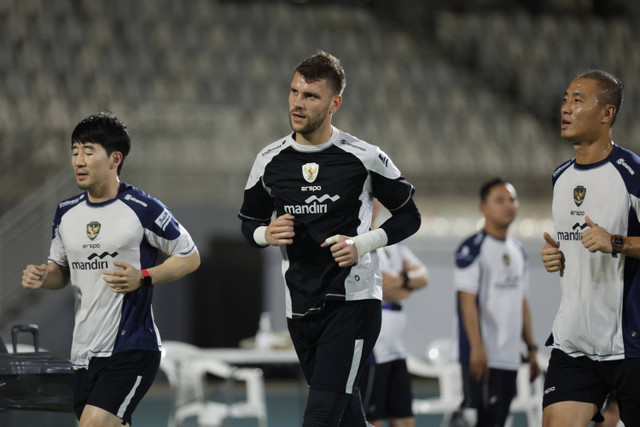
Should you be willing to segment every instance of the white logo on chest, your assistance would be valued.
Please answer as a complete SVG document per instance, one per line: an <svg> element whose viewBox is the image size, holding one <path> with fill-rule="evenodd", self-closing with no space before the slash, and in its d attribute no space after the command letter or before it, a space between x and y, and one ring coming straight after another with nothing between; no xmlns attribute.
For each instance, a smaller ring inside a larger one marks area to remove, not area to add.
<svg viewBox="0 0 640 427"><path fill-rule="evenodd" d="M309 183L313 183L316 179L318 175L319 170L319 166L318 164L313 162L314 163L307 163L302 166L302 174L304 179Z"/></svg>

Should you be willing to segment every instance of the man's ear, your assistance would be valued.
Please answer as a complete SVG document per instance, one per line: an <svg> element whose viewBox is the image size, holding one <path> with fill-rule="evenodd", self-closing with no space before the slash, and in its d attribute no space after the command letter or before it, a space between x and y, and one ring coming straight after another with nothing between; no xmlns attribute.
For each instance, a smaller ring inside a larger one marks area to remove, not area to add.
<svg viewBox="0 0 640 427"><path fill-rule="evenodd" d="M333 114L340 108L342 100L342 96L340 95L334 95L333 99L332 100L332 104L330 109L330 113Z"/></svg>
<svg viewBox="0 0 640 427"><path fill-rule="evenodd" d="M117 169L120 164L121 164L123 160L123 156L121 152L117 151L115 151L111 153L110 157L111 165L111 169Z"/></svg>
<svg viewBox="0 0 640 427"><path fill-rule="evenodd" d="M612 104L606 104L603 111L602 119L602 123L606 123L607 122L611 123L615 116L617 111L616 112L616 107Z"/></svg>
<svg viewBox="0 0 640 427"><path fill-rule="evenodd" d="M478 206L479 211L483 214L484 217L485 213L485 202L480 202Z"/></svg>

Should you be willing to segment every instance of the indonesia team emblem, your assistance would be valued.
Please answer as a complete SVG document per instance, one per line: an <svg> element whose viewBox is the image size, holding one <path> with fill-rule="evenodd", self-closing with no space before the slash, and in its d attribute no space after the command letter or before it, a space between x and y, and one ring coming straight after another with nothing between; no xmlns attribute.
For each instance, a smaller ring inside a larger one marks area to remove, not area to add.
<svg viewBox="0 0 640 427"><path fill-rule="evenodd" d="M580 185L575 188L573 192L574 200L575 204L579 207L583 202L586 194L586 189L585 187Z"/></svg>
<svg viewBox="0 0 640 427"><path fill-rule="evenodd" d="M510 258L508 254L503 254L503 264L504 262L505 266L509 266L510 264Z"/></svg>
<svg viewBox="0 0 640 427"><path fill-rule="evenodd" d="M318 175L319 167L320 166L316 163L307 163L302 166L302 173L305 180L309 183L313 183L316 179Z"/></svg>
<svg viewBox="0 0 640 427"><path fill-rule="evenodd" d="M91 221L93 222L88 223L86 227L86 229L87 235L90 240L94 240L98 235L100 231L101 227L100 223L96 221Z"/></svg>

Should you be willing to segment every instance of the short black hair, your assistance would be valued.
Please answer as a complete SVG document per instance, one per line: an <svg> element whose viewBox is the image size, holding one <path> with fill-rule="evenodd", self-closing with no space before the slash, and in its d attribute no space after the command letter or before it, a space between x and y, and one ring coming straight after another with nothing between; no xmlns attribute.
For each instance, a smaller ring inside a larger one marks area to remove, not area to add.
<svg viewBox="0 0 640 427"><path fill-rule="evenodd" d="M110 113L101 112L85 118L76 126L71 135L71 144L76 143L94 143L102 145L108 155L116 151L120 152L123 157L122 162L119 164L117 172L120 174L124 161L130 150L131 144L130 136L126 126L114 115Z"/></svg>
<svg viewBox="0 0 640 427"><path fill-rule="evenodd" d="M500 184L506 185L510 183L503 178L499 177L495 177L484 183L480 188L480 199L481 203L485 202L490 192L493 187Z"/></svg>
<svg viewBox="0 0 640 427"><path fill-rule="evenodd" d="M307 82L315 82L324 79L328 81L335 94L341 95L346 87L346 74L338 58L324 51L320 50L314 55L302 61L295 69Z"/></svg>
<svg viewBox="0 0 640 427"><path fill-rule="evenodd" d="M611 127L614 124L623 101L624 95L624 89L620 80L613 75L605 71L597 69L591 69L577 75L575 79L582 78L595 80L599 83L601 90L597 96L598 102L604 105L610 104L615 106L616 110L615 114L611 122Z"/></svg>

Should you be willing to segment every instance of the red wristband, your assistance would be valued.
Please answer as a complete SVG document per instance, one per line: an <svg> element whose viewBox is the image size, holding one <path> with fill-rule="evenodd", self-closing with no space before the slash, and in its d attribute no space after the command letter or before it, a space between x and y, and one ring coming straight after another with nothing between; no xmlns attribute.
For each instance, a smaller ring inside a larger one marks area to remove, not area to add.
<svg viewBox="0 0 640 427"><path fill-rule="evenodd" d="M141 288L150 288L152 285L152 279L148 270L144 269L141 270L142 276L142 283Z"/></svg>

